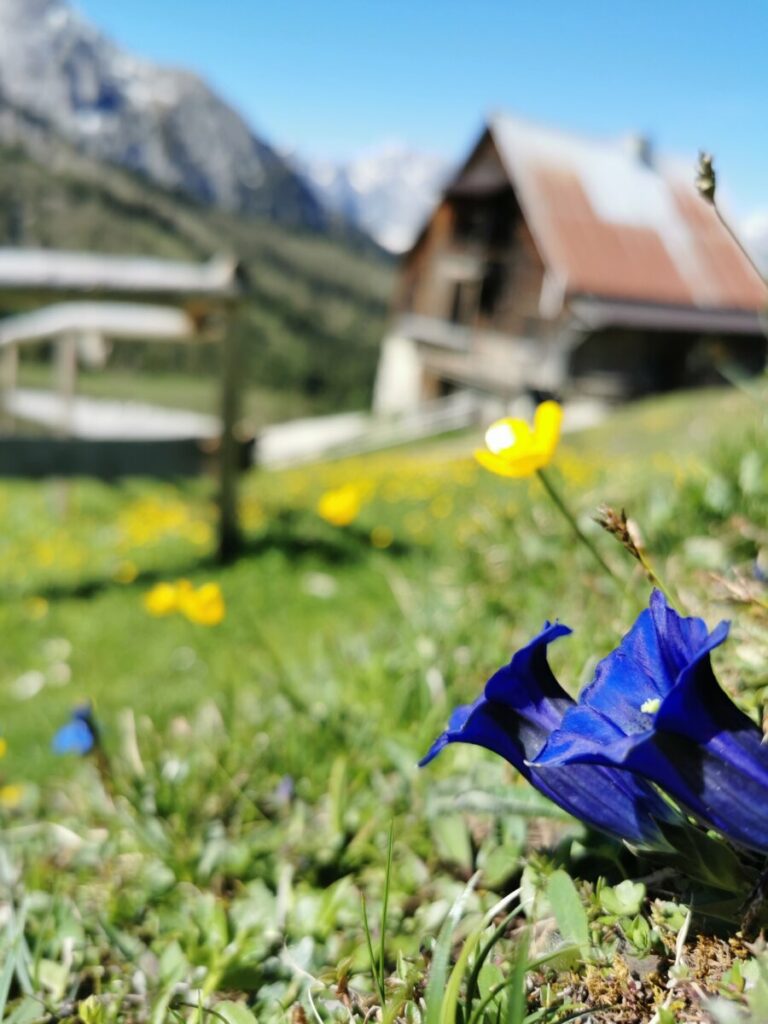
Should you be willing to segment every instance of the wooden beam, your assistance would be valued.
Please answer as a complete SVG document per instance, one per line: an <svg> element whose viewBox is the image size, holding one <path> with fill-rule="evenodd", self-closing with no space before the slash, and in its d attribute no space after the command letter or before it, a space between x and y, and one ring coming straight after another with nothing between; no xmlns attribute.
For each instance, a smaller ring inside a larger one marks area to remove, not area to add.
<svg viewBox="0 0 768 1024"><path fill-rule="evenodd" d="M219 454L219 514L218 557L220 562L231 561L240 552L241 540L238 516L238 493L239 451L236 435L236 428L240 412L240 386L242 375L240 348L237 335L230 325L221 341L221 414L222 430Z"/></svg>
<svg viewBox="0 0 768 1024"><path fill-rule="evenodd" d="M58 303L0 319L0 347L34 343L72 333L97 333L109 338L148 339L155 341L185 341L202 335L199 326L190 315L181 309L138 302L107 302L84 301Z"/></svg>

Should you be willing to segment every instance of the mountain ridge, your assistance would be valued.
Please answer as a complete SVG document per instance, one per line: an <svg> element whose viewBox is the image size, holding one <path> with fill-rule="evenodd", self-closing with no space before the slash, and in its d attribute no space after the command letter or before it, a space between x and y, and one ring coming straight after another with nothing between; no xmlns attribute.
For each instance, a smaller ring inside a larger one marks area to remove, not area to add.
<svg viewBox="0 0 768 1024"><path fill-rule="evenodd" d="M320 232L329 228L329 215L300 175L194 72L155 64L121 49L63 0L0 0L0 141L33 146L40 143L30 125L38 118L86 155L136 171L165 188L182 190L201 203Z"/></svg>

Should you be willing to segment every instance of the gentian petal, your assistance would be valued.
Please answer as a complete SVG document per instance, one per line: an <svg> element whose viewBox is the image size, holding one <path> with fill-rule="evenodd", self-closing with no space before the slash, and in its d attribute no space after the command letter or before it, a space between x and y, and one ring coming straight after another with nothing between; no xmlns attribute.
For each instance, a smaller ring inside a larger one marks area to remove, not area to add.
<svg viewBox="0 0 768 1024"><path fill-rule="evenodd" d="M564 710L574 703L554 677L546 659L546 649L549 642L570 632L564 625L547 625L531 643L515 654L510 663L491 677L482 696L473 703L455 710L446 730L435 742L419 764L427 764L450 743L463 742L481 746L503 757L539 790L565 810L592 826L622 839L645 845L661 845L663 841L654 817L667 820L672 816L669 808L652 788L622 772L587 766L539 771L530 764L544 745L550 732L562 721Z"/></svg>
<svg viewBox="0 0 768 1024"><path fill-rule="evenodd" d="M738 844L768 852L768 753L760 729L734 704L718 684L710 665L710 652L727 638L728 626L722 622L710 635L701 619L681 618L656 592L649 610L643 613L618 648L598 666L595 681L584 690L578 706L567 711L534 764L544 772L565 766L590 764L627 770L657 784L707 826L715 829Z"/></svg>
<svg viewBox="0 0 768 1024"><path fill-rule="evenodd" d="M546 653L548 645L555 640L572 632L569 627L557 622L552 624L547 622L540 633L527 645L514 654L509 664L498 670L487 682L484 693L485 699L497 702L524 716L534 725L546 732L558 725L566 709L573 704L573 700L557 681L548 663Z"/></svg>
<svg viewBox="0 0 768 1024"><path fill-rule="evenodd" d="M660 701L671 691L679 674L706 642L708 634L705 623L699 619L681 617L670 608L659 591L653 592L649 609L642 612L617 649L603 659L597 667L594 680L580 694L579 703L601 712L627 734L645 730L651 721L642 708L647 702Z"/></svg>
<svg viewBox="0 0 768 1024"><path fill-rule="evenodd" d="M72 753L80 755L84 755L91 751L95 744L95 736L88 723L81 718L74 717L58 730L54 736L52 743L53 751L58 754L67 754Z"/></svg>

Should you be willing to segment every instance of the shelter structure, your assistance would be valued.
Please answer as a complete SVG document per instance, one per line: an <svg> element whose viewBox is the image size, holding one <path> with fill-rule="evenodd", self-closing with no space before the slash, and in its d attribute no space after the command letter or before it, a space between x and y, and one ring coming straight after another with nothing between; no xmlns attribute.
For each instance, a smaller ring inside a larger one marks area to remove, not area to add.
<svg viewBox="0 0 768 1024"><path fill-rule="evenodd" d="M389 331L382 346L374 400L378 412L407 412L434 398L467 389L509 400L522 393L586 394L617 398L709 381L727 364L745 372L759 372L766 363L766 342L760 315L766 304L766 286L712 208L695 192L693 163L657 155L648 141L635 136L611 141L590 140L501 115L493 118L449 183L415 243L402 260Z"/></svg>
<svg viewBox="0 0 768 1024"><path fill-rule="evenodd" d="M219 555L225 559L236 551L239 539L236 492L240 448L235 433L238 410L239 365L235 336L227 326L241 289L239 265L232 259L218 258L202 264L85 253L44 250L0 249L0 399L16 386L19 346L46 341L54 344L57 388L62 412L57 432L61 440L71 432L68 411L75 393L78 360L102 361L108 340L118 338L158 341L216 341L222 345L221 432L219 447ZM51 444L41 463L39 450L35 470L57 476L81 470L82 459L71 459L72 448ZM145 463L151 472L152 458Z"/></svg>

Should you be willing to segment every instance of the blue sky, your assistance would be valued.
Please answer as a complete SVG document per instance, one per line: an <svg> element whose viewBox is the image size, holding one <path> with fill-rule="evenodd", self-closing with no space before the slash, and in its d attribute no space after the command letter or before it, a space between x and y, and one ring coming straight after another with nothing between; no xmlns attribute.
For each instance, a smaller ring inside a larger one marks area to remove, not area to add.
<svg viewBox="0 0 768 1024"><path fill-rule="evenodd" d="M382 141L396 139L449 158L461 156L479 130L485 113L501 108L567 128L601 136L646 131L660 148L687 154L703 146L714 152L737 215L768 205L768 2L761 0L399 0L217 0L75 0L80 10L122 45L149 58L197 69L271 141L311 156L345 158Z"/></svg>

